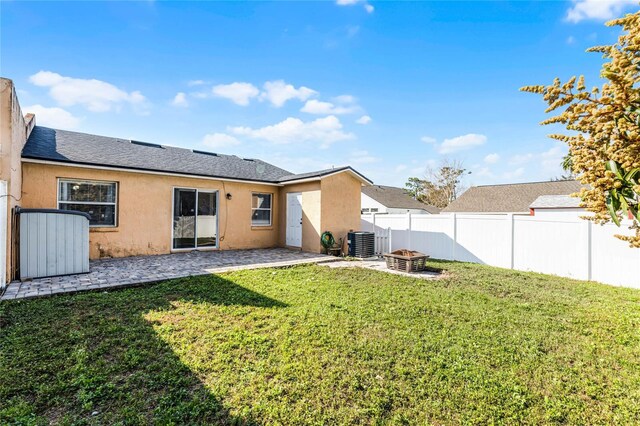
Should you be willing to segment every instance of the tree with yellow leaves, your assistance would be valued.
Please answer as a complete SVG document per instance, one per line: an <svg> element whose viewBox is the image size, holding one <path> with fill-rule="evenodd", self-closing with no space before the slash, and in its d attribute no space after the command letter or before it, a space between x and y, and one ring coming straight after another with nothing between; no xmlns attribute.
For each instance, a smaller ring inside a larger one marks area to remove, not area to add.
<svg viewBox="0 0 640 426"><path fill-rule="evenodd" d="M640 11L606 23L607 26L621 26L623 31L614 45L592 47L589 52L601 52L605 60L600 75L608 81L600 88L586 89L584 76L573 77L563 84L557 77L550 86L537 85L522 87L523 91L540 94L549 105L545 112L561 112L546 120L540 124L562 123L572 134L554 134L549 137L568 143L571 170L583 184L589 185L578 193L582 200L582 206L595 214L589 219L601 224L612 221L620 227L620 219L629 215L632 219L631 229L635 230L635 235L628 236L616 235L620 239L628 241L632 247L640 248L640 49Z"/></svg>

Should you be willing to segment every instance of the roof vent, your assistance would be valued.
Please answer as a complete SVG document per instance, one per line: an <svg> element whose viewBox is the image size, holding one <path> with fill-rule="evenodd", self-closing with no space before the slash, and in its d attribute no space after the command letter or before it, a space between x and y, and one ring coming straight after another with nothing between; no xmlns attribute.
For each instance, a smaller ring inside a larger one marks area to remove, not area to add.
<svg viewBox="0 0 640 426"><path fill-rule="evenodd" d="M255 161L255 159L249 158L243 158L243 160L247 161L251 161L251 162Z"/></svg>
<svg viewBox="0 0 640 426"><path fill-rule="evenodd" d="M213 156L218 157L216 156L220 156L216 153L210 152L198 150L193 149L192 152L198 154Z"/></svg>
<svg viewBox="0 0 640 426"><path fill-rule="evenodd" d="M162 145L145 142L130 140L130 142L131 144L143 146L157 148L164 148Z"/></svg>

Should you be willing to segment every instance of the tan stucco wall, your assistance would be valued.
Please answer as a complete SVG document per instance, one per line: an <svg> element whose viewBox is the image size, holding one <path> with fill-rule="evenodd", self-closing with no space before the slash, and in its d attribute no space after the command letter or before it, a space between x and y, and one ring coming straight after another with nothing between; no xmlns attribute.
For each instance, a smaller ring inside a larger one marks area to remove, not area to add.
<svg viewBox="0 0 640 426"><path fill-rule="evenodd" d="M12 250L11 213L14 207L21 205L22 172L21 167L21 152L27 138L28 129L20 107L12 81L4 78L0 78L0 180L7 181L7 223L0 226L6 226L6 241L0 242L6 245L6 272L7 280L11 278L12 269L11 265L13 256Z"/></svg>
<svg viewBox="0 0 640 426"><path fill-rule="evenodd" d="M340 173L323 178L321 182L321 187L322 231L331 231L337 241L341 238L345 241L348 232L352 230L359 230L361 225L361 181L357 179L349 173ZM344 246L346 250L346 242Z"/></svg>
<svg viewBox="0 0 640 426"><path fill-rule="evenodd" d="M113 181L118 182L118 226L114 228L90 228L90 254L92 258L171 253L172 197L174 187L194 188L202 190L219 191L218 205L220 249L264 248L286 245L286 193L302 192L303 223L302 228L302 251L321 252L320 235L327 229L337 238L345 238L347 231L360 229L360 181L347 173L342 173L311 182L280 187L267 185L227 182L205 179L86 168L24 162L22 166L24 174L22 206L26 208L57 208L57 186L59 178ZM251 196L252 192L273 193L273 206L272 227L251 227ZM226 200L225 193L232 193L232 200Z"/></svg>
<svg viewBox="0 0 640 426"><path fill-rule="evenodd" d="M321 233L321 206L320 181L289 185L281 188L280 199L280 206L282 206L280 213L280 232L279 239L281 247L286 245L286 208L287 200L286 198L288 193L301 193L302 195L302 250L312 252L320 252L321 248L319 241Z"/></svg>
<svg viewBox="0 0 640 426"><path fill-rule="evenodd" d="M328 231L332 232L337 242L341 237L345 242L347 232L351 230L359 230L361 221L360 217L361 195L361 182L349 173L340 173L325 177L318 181L292 185L288 185L281 189L281 196L280 203L282 207L280 215L280 244L284 246L286 239L286 193L302 192L303 223L302 230L302 251L322 252L320 237L323 232Z"/></svg>
<svg viewBox="0 0 640 426"><path fill-rule="evenodd" d="M28 163L23 163L24 177L22 206L26 208L57 208L57 178L70 178L111 181L118 181L118 226L114 228L90 228L90 258L96 258L169 253L171 249L172 207L172 195L174 187L194 188L202 190L219 190L218 205L220 249L262 248L279 246L278 227L280 188L276 186L231 182L203 179L95 169ZM272 193L274 202L271 227L251 227L251 198L252 192ZM226 200L225 193L232 193L232 200Z"/></svg>

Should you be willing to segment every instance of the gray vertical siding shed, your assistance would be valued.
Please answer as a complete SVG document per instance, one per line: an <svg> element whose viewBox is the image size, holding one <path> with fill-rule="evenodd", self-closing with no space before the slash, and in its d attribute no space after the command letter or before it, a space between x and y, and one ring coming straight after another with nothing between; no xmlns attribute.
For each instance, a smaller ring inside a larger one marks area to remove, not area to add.
<svg viewBox="0 0 640 426"><path fill-rule="evenodd" d="M89 215L79 212L49 209L20 209L16 212L20 215L20 279L73 274L89 272Z"/></svg>

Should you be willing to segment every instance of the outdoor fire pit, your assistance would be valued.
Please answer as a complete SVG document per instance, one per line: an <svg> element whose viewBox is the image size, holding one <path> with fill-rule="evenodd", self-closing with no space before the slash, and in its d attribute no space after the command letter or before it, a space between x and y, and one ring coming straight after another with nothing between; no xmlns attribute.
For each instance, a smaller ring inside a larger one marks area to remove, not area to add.
<svg viewBox="0 0 640 426"><path fill-rule="evenodd" d="M406 272L417 272L424 271L426 267L426 262L429 256L419 252L406 249L400 249L384 255L388 269Z"/></svg>

